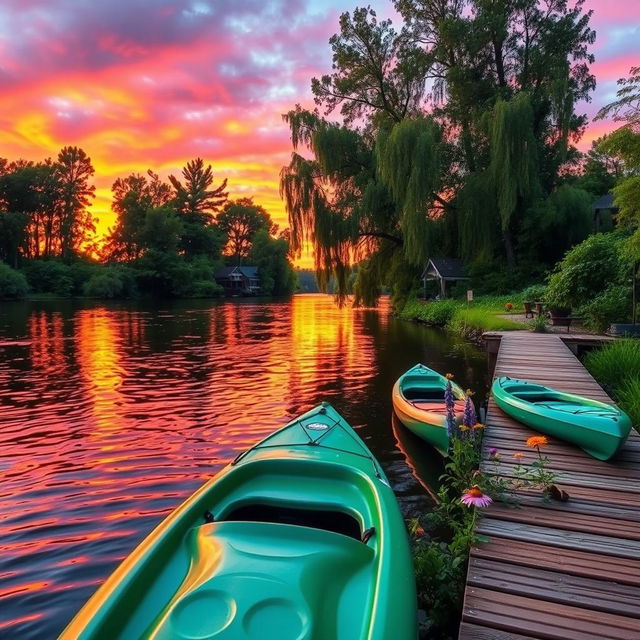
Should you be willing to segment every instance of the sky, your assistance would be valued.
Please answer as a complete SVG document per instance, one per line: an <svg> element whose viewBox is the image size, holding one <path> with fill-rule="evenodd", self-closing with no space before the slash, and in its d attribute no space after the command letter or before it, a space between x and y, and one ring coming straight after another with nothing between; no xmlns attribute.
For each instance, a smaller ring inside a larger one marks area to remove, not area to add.
<svg viewBox="0 0 640 640"><path fill-rule="evenodd" d="M330 36L337 32L339 15L365 2L329 0L2 0L0 7L0 157L38 161L55 156L65 145L81 146L90 157L95 168L96 199L93 207L101 234L115 221L110 209L112 183L119 177L152 169L164 177L179 174L187 161L200 156L213 167L216 185L226 177L231 198L250 197L266 208L281 227L287 226L286 214L278 192L279 169L288 163L292 149L288 129L281 116L298 104L313 106L309 79L331 71ZM585 9L594 9L591 25L597 32L593 69L598 85L591 104L581 104L578 110L590 115L615 98L616 80L640 63L640 0L586 0ZM579 147L589 149L590 142L615 126L610 121L592 123ZM394 16L391 0L368 0L380 17Z"/></svg>

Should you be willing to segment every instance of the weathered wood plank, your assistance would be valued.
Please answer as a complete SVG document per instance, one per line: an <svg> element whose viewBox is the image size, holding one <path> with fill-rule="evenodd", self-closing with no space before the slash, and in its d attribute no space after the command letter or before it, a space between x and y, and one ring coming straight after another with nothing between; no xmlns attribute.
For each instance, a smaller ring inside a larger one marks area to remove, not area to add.
<svg viewBox="0 0 640 640"><path fill-rule="evenodd" d="M464 622L460 625L460 637L468 638L470 640L537 640L532 636L527 636L516 633L512 633Z"/></svg>
<svg viewBox="0 0 640 640"><path fill-rule="evenodd" d="M560 529L567 531L590 533L594 531L607 536L640 541L640 526L635 525L626 520L607 517L589 512L585 514L574 510L547 510L530 505L526 507L512 507L500 504L493 504L485 517L517 523L534 524L541 527Z"/></svg>
<svg viewBox="0 0 640 640"><path fill-rule="evenodd" d="M471 555L510 563L522 567L556 570L568 575L607 579L640 588L640 558L632 559L611 557L603 558L600 554L578 549L568 549L550 548L542 544L517 540L511 540L493 536L487 542L473 548Z"/></svg>
<svg viewBox="0 0 640 640"><path fill-rule="evenodd" d="M631 617L640 618L640 591L635 587L610 580L597 579L589 577L571 576L558 571L534 568L523 571L522 567L508 563L473 556L470 562L467 582L471 585L523 596L602 611Z"/></svg>
<svg viewBox="0 0 640 640"><path fill-rule="evenodd" d="M596 638L606 638L612 640L628 640L638 636L638 619L611 614L586 608L572 606L475 587L469 587L463 613L463 621L472 623L488 625L501 630L516 633L522 630L535 637L551 640L592 640Z"/></svg>
<svg viewBox="0 0 640 640"><path fill-rule="evenodd" d="M482 518L476 527L479 534L491 536L498 536L515 540L538 542L553 547L580 549L596 552L604 556L611 556L631 558L640 557L640 542L606 535L585 533L572 531L562 528L555 529L527 523L515 522L493 518Z"/></svg>

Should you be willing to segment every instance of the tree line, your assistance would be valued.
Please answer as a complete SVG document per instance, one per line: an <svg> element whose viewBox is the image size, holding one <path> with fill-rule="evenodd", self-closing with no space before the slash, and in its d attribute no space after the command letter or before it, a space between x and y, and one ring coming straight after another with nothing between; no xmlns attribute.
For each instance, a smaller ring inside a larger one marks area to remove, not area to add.
<svg viewBox="0 0 640 640"><path fill-rule="evenodd" d="M595 33L589 25L592 12L584 10L584 1L546 0L394 0L394 7L404 22L397 31L389 20L380 21L370 7L341 14L338 32L329 40L333 55L332 72L310 81L317 108L310 110L297 106L284 116L290 127L294 150L290 163L281 170L281 190L290 220L292 249L298 252L308 241L314 244L317 267L324 283L334 276L341 296L349 291L350 263L360 263L355 285L356 300L371 304L385 285L401 300L414 285L427 257L457 256L469 263L475 279L504 289L535 280L592 231L591 202L613 186L619 165L605 147L595 146L587 156L575 148L588 122L575 108L579 101L588 101L596 83L590 68Z"/></svg>
<svg viewBox="0 0 640 640"><path fill-rule="evenodd" d="M170 175L167 182L151 169L146 174L134 173L114 181L112 207L117 220L102 244L96 245L94 239L97 220L90 215L89 206L96 193L91 181L95 172L90 159L81 148L65 146L56 158L38 162L0 160L0 259L25 274L33 290L69 295L76 293L106 297L130 296L139 293L180 296L207 296L220 294L222 290L213 280L213 273L223 265L253 264L258 266L265 295L282 295L291 292L295 285L295 276L288 255L287 233L280 233L265 209L248 198L228 200L227 179L215 184L212 167L199 158L188 162L178 177ZM101 270L88 257L93 254L101 264Z"/></svg>

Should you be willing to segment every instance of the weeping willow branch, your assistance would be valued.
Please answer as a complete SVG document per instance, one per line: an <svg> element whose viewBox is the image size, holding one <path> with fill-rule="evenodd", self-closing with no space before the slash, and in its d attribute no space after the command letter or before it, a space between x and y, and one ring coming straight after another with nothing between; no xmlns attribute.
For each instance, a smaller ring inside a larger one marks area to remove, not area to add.
<svg viewBox="0 0 640 640"><path fill-rule="evenodd" d="M399 223L402 231L405 257L410 264L424 264L429 249L430 229L428 214L434 200L434 194L438 189L440 179L441 149L441 135L439 126L428 118L404 119L389 131L383 131L378 137L376 148L377 167L382 180L389 189L401 212Z"/></svg>
<svg viewBox="0 0 640 640"><path fill-rule="evenodd" d="M509 102L499 100L494 108L490 129L491 160L489 168L489 174L496 188L498 208L500 215L502 229L507 231L518 202L518 198L525 200L531 196L536 186L536 161L537 155L536 142L533 131L534 114L528 94L522 93Z"/></svg>

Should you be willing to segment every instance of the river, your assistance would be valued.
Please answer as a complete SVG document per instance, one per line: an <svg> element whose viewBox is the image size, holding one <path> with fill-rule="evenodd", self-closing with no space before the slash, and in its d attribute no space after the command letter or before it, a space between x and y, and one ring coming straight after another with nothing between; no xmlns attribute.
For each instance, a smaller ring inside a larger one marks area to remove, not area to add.
<svg viewBox="0 0 640 640"><path fill-rule="evenodd" d="M379 309L338 308L327 295L298 295L287 301L244 300L227 302L183 301L156 303L92 303L80 300L0 304L0 638L53 639L124 556L171 510L235 456L295 416L324 400L333 404L362 437L385 469L407 518L430 509L432 491L442 470L442 458L392 420L391 389L396 377L419 360L442 372L452 372L460 384L486 393L486 360L477 349L440 331L393 319L384 300Z"/></svg>

